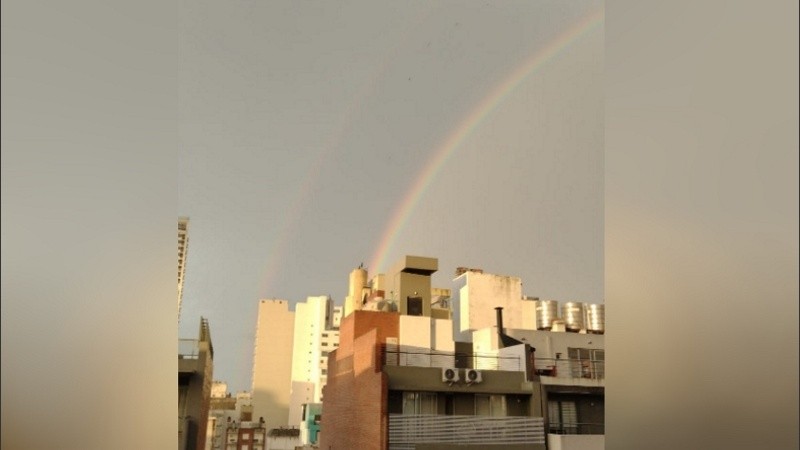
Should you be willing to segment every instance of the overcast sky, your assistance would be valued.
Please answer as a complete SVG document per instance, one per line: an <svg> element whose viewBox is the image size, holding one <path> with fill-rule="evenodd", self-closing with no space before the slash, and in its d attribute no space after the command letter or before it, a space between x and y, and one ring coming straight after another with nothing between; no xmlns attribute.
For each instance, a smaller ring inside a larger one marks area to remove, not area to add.
<svg viewBox="0 0 800 450"><path fill-rule="evenodd" d="M445 2L234 2L186 1L181 8L179 79L180 118L179 215L190 216L188 261L180 328L180 337L196 337L200 315L209 319L215 350L214 379L226 381L232 391L249 390L257 303L260 298L281 298L296 302L313 295L329 295L342 305L350 271L362 263L369 265L403 202L417 192L406 210L408 221L394 233L381 267L368 267L371 276L405 254L438 257L440 270L434 277L436 287L449 287L456 266L480 267L488 272L522 277L524 294L559 300L603 302L603 44L602 1L557 1ZM430 171L431 162L454 137L459 137L438 171ZM425 188L413 190L421 176ZM586 17L601 17L587 27Z"/></svg>

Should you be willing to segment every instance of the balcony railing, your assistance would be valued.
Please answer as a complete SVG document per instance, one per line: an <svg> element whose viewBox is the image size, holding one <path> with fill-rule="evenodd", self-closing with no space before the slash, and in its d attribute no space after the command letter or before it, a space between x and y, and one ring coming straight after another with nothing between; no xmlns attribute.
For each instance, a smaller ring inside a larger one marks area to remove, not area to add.
<svg viewBox="0 0 800 450"><path fill-rule="evenodd" d="M179 339L178 344L178 355L179 359L197 359L199 356L199 341L195 339Z"/></svg>
<svg viewBox="0 0 800 450"><path fill-rule="evenodd" d="M574 435L605 435L604 424L602 423L550 423L548 427L548 434Z"/></svg>
<svg viewBox="0 0 800 450"><path fill-rule="evenodd" d="M448 368L452 367L471 368L482 370L525 371L523 360L516 356L502 356L487 354L473 354L428 350L410 350L402 347L398 349L387 346L383 352L383 364L391 366L434 367Z"/></svg>
<svg viewBox="0 0 800 450"><path fill-rule="evenodd" d="M407 415L389 414L389 450L413 450L416 444L427 443L485 445L510 444L545 444L545 437L543 419L534 417L501 417L479 416L429 415Z"/></svg>
<svg viewBox="0 0 800 450"><path fill-rule="evenodd" d="M560 378L578 378L598 380L603 380L605 375L604 368L604 360L561 359L535 358L535 368L538 375L543 376L548 376Z"/></svg>

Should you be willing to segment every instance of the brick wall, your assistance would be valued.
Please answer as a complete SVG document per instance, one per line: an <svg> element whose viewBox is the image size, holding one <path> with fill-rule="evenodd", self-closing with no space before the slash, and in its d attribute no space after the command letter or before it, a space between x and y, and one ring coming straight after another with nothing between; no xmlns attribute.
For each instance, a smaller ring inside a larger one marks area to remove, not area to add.
<svg viewBox="0 0 800 450"><path fill-rule="evenodd" d="M340 343L338 349L329 355L328 383L325 387L320 440L320 450L387 450L388 444L387 387L389 378L383 373L380 350L388 337L399 337L399 314L368 311L355 311L343 320L340 329Z"/></svg>

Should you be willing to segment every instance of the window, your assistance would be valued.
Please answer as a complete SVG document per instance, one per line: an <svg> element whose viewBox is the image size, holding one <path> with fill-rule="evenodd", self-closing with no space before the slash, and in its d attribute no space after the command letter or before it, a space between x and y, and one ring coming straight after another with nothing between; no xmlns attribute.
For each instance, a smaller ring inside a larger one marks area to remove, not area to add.
<svg viewBox="0 0 800 450"><path fill-rule="evenodd" d="M242 432L241 439L244 440L246 440L245 441L250 439L250 434L248 432L244 432L243 434Z"/></svg>
<svg viewBox="0 0 800 450"><path fill-rule="evenodd" d="M437 393L419 392L403 392L403 408L402 413L406 415L414 415L437 414Z"/></svg>
<svg viewBox="0 0 800 450"><path fill-rule="evenodd" d="M475 415L501 417L506 416L506 402L505 395L493 395L477 394L475 397Z"/></svg>
<svg viewBox="0 0 800 450"><path fill-rule="evenodd" d="M423 314L422 297L407 297L407 315L412 316L422 316Z"/></svg>
<svg viewBox="0 0 800 450"><path fill-rule="evenodd" d="M549 427L553 432L565 434L577 434L577 427L578 421L576 405L574 401L558 401L550 400L548 403L548 411Z"/></svg>
<svg viewBox="0 0 800 450"><path fill-rule="evenodd" d="M568 356L570 363L572 377L579 378L600 379L604 378L604 350L600 349L568 348Z"/></svg>

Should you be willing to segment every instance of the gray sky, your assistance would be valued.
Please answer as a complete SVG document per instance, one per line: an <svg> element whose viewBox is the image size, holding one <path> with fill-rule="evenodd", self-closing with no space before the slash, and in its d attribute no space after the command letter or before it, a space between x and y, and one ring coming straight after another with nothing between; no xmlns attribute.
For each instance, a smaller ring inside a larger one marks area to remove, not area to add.
<svg viewBox="0 0 800 450"><path fill-rule="evenodd" d="M480 267L489 272L522 277L524 294L560 300L603 301L603 46L602 1L445 2L198 2L184 2L181 8L179 83L180 116L179 215L190 216L190 237L180 337L195 337L200 315L209 318L215 349L215 379L227 381L232 391L249 389L258 298L304 300L307 296L330 294L338 305L347 293L348 272L362 262L369 265L396 213L420 179L425 183L388 249L383 267L367 267L372 275L405 254L439 257L440 271L434 275L434 285L448 288L456 266ZM451 142L442 167L424 178L433 158Z"/></svg>

